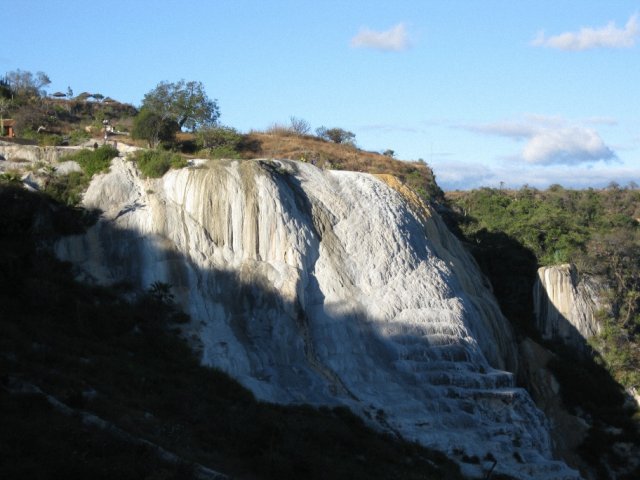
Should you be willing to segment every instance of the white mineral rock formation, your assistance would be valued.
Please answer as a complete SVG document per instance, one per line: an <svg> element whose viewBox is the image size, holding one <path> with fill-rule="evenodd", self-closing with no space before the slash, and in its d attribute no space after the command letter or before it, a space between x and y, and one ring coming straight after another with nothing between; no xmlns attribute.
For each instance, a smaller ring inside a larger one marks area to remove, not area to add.
<svg viewBox="0 0 640 480"><path fill-rule="evenodd" d="M460 462L465 472L483 478L496 458L496 471L527 479L579 478L578 474L553 458L546 420L525 391L514 386L513 376L504 369L514 368L517 357L512 333L471 257L465 252L436 215L392 179L351 172L323 171L309 164L286 161L217 161L170 172L159 180L141 180L133 164L121 158L114 159L110 173L95 178L85 196L85 206L103 210L102 219L83 236L66 238L57 245L57 255L74 263L85 278L106 284L125 280L145 289L154 281L167 282L192 321L185 334L199 345L203 362L228 372L262 399L274 402L347 405L373 425L446 452Z"/></svg>
<svg viewBox="0 0 640 480"><path fill-rule="evenodd" d="M28 145L21 145L8 142L0 141L0 154L6 162L12 163L27 162L34 163L38 162L51 163L55 163L65 156L78 151L78 147L39 147Z"/></svg>
<svg viewBox="0 0 640 480"><path fill-rule="evenodd" d="M596 312L604 307L601 301L602 288L596 281L586 276L579 280L575 266L570 264L538 268L536 283L534 287L534 308L536 316L537 327L545 339L559 340L579 348L585 345L585 340L599 333L601 328L596 318Z"/></svg>

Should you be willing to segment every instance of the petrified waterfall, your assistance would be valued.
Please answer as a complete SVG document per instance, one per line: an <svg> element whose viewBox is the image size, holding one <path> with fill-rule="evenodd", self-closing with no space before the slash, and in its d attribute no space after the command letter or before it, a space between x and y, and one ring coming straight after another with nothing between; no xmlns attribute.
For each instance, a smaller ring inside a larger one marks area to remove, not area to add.
<svg viewBox="0 0 640 480"><path fill-rule="evenodd" d="M126 281L145 289L154 281L166 282L192 320L183 333L201 353L202 362L228 372L261 398L272 402L347 405L373 425L446 452L459 460L466 472L480 476L497 460L496 470L524 478L579 478L564 463L553 460L546 420L523 389L516 388L508 369L514 369L517 356L511 331L471 257L467 254L434 213L392 177L318 169L312 165L288 161L217 161L172 171L159 180L142 180L131 162L115 158L110 173L95 177L84 198L86 207L102 209L101 220L84 235L64 239L56 246L59 257L72 261L83 278L105 284Z"/></svg>
<svg viewBox="0 0 640 480"><path fill-rule="evenodd" d="M579 277L575 266L570 264L557 265L539 268L534 289L534 308L536 316L537 327L545 339L558 340L578 348L583 348L586 340L600 332L600 326L596 318L597 311L605 307L601 300L603 288L592 278L587 276Z"/></svg>

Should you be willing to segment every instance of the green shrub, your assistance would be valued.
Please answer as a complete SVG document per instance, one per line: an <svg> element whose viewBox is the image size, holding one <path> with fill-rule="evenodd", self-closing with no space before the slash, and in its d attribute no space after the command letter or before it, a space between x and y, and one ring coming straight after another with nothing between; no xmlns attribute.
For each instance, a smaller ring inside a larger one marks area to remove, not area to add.
<svg viewBox="0 0 640 480"><path fill-rule="evenodd" d="M243 135L233 128L222 126L216 127L204 128L197 132L197 146L201 149L207 149L210 157L215 158L239 158L239 148L243 141Z"/></svg>
<svg viewBox="0 0 640 480"><path fill-rule="evenodd" d="M213 147L209 151L209 156L214 159L236 159L240 158L240 154L231 146L226 145L224 146Z"/></svg>
<svg viewBox="0 0 640 480"><path fill-rule="evenodd" d="M0 174L0 184L22 184L21 175L18 171L11 170L4 173Z"/></svg>
<svg viewBox="0 0 640 480"><path fill-rule="evenodd" d="M78 145L90 139L90 134L87 132L83 130L75 130L70 133L69 138L69 144L72 145Z"/></svg>
<svg viewBox="0 0 640 480"><path fill-rule="evenodd" d="M70 206L74 206L79 204L83 193L88 185L89 181L89 177L84 172L72 172L67 175L57 176L53 177L50 182L45 185L44 192L51 197L61 203Z"/></svg>
<svg viewBox="0 0 640 480"><path fill-rule="evenodd" d="M157 178L161 177L171 168L184 168L187 164L186 160L178 154L170 152L158 150L142 150L135 153L134 159L140 171L145 178Z"/></svg>
<svg viewBox="0 0 640 480"><path fill-rule="evenodd" d="M63 137L59 135L55 134L47 134L45 135L41 135L38 139L38 144L41 146L57 146L62 145L63 141Z"/></svg>
<svg viewBox="0 0 640 480"><path fill-rule="evenodd" d="M87 176L90 178L96 173L107 171L113 158L118 156L118 150L109 145L104 145L94 150L85 149L66 158L68 160L77 162L81 167Z"/></svg>

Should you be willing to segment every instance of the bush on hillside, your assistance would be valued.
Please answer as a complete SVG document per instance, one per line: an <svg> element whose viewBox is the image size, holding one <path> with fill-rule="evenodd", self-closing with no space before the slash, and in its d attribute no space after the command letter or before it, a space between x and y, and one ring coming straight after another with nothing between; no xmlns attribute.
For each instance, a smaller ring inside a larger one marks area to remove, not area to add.
<svg viewBox="0 0 640 480"><path fill-rule="evenodd" d="M71 172L67 175L53 176L46 184L44 188L44 192L56 201L68 206L75 206L79 204L82 198L82 195L89 183L89 179L85 173L81 172Z"/></svg>
<svg viewBox="0 0 640 480"><path fill-rule="evenodd" d="M97 173L103 172L108 170L112 159L118 156L118 150L109 145L103 145L96 149L92 150L88 149L84 149L66 158L66 160L76 161L81 167L86 175L90 178Z"/></svg>
<svg viewBox="0 0 640 480"><path fill-rule="evenodd" d="M200 129L197 133L196 142L199 149L208 150L209 157L216 158L240 158L239 150L243 140L243 136L235 128L223 126L217 126Z"/></svg>
<svg viewBox="0 0 640 480"><path fill-rule="evenodd" d="M59 146L63 144L64 140L61 135L53 134L46 134L38 137L38 142L39 146Z"/></svg>
<svg viewBox="0 0 640 480"><path fill-rule="evenodd" d="M87 141L91 138L90 134L86 131L81 129L77 129L72 131L69 135L69 145L78 145Z"/></svg>
<svg viewBox="0 0 640 480"><path fill-rule="evenodd" d="M303 136L308 135L311 129L310 124L304 119L293 116L290 116L289 124L275 123L272 124L266 129L266 133L279 136Z"/></svg>
<svg viewBox="0 0 640 480"><path fill-rule="evenodd" d="M134 155L134 159L140 171L145 178L160 178L171 168L184 168L187 164L186 160L178 154L166 151L156 150L140 150Z"/></svg>

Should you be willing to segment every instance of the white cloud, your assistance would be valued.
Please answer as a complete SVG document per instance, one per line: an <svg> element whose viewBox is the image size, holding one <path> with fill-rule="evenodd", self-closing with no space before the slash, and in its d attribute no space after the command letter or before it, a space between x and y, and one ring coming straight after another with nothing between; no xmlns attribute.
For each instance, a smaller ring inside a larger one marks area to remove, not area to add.
<svg viewBox="0 0 640 480"><path fill-rule="evenodd" d="M460 128L483 134L502 136L518 141L526 141L519 158L530 164L545 165L575 165L600 161L608 161L616 158L615 152L607 145L596 130L582 125L571 125L560 117L554 117L535 115L527 115L524 121L510 121L477 125L465 125Z"/></svg>
<svg viewBox="0 0 640 480"><path fill-rule="evenodd" d="M529 139L522 152L523 159L529 163L544 165L559 164L573 165L604 160L610 160L616 157L615 153L606 145L598 133L593 129L581 127L570 127L557 130L544 130L535 134Z"/></svg>
<svg viewBox="0 0 640 480"><path fill-rule="evenodd" d="M544 32L539 32L531 43L534 46L541 46L563 50L575 51L579 51L597 48L629 48L635 45L636 40L640 33L640 29L638 23L638 14L634 14L629 19L623 28L617 28L614 22L609 22L606 26L599 28L583 27L577 32L566 32L558 35L547 37Z"/></svg>
<svg viewBox="0 0 640 480"><path fill-rule="evenodd" d="M405 25L400 23L387 30L378 32L365 27L360 30L358 34L351 39L351 46L355 48L368 48L386 51L402 51L409 48L410 44Z"/></svg>
<svg viewBox="0 0 640 480"><path fill-rule="evenodd" d="M476 125L464 125L460 127L476 133L501 136L512 138L516 140L522 140L530 137L536 133L537 129L531 125L520 122L500 122L495 123Z"/></svg>

